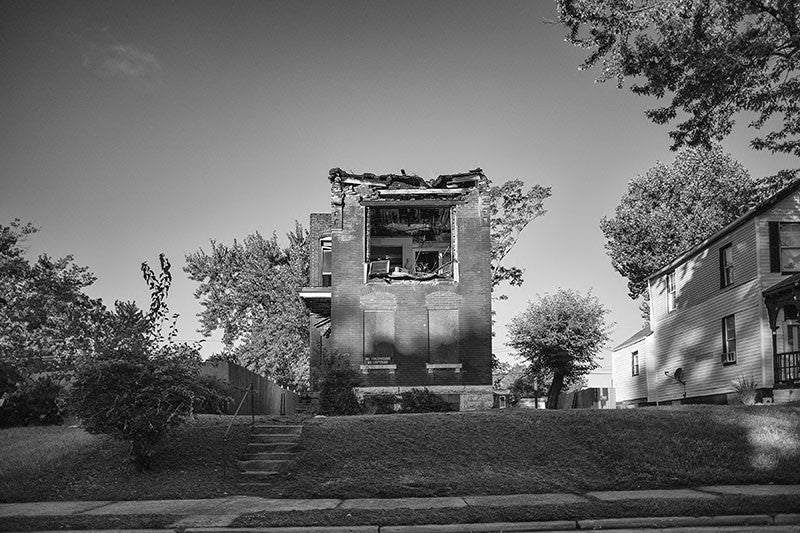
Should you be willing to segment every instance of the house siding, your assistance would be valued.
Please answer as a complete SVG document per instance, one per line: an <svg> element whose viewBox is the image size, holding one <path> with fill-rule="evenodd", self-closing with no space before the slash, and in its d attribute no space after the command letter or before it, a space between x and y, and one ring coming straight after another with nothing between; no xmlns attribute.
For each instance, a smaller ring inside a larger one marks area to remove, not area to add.
<svg viewBox="0 0 800 533"><path fill-rule="evenodd" d="M763 378L762 321L761 285L758 274L759 259L755 220L750 220L674 267L677 294L673 312L667 312L666 273L650 281L654 353L648 400L652 402L680 400L684 399L684 386L671 377L677 368L682 368L686 398L706 396L733 392L733 382L740 376ZM724 365L721 361L722 347L722 317L735 315L737 363ZM732 244L734 263L734 284L720 288L720 248Z"/></svg>
<svg viewBox="0 0 800 533"><path fill-rule="evenodd" d="M779 272L771 272L770 257L770 247L769 222L800 222L800 193L796 192L779 202L769 210L756 218L756 232L761 291L778 283L784 279L785 275ZM762 349L765 356L762 371L758 374L764 387L774 387L774 370L772 354L772 332L770 328L766 307L761 304L761 337ZM785 351L786 329L783 312L779 312L777 323L779 327L776 332L777 348L779 353Z"/></svg>
<svg viewBox="0 0 800 533"><path fill-rule="evenodd" d="M615 396L617 404L629 402L638 403L647 401L648 391L647 383L648 377L648 351L652 343L650 335L632 344L613 351L612 356L612 371ZM633 352L638 352L639 370L638 375L632 376L632 356Z"/></svg>
<svg viewBox="0 0 800 533"><path fill-rule="evenodd" d="M758 264L756 248L755 223L750 221L715 243L699 252L674 268L676 284L676 307L672 312L667 311L667 272L650 282L651 300L651 323L658 323L677 313L703 303L744 283L750 282L758 276ZM734 261L734 284L720 289L720 277L719 258L720 248L732 244Z"/></svg>
<svg viewBox="0 0 800 533"><path fill-rule="evenodd" d="M721 291L704 302L671 314L657 324L653 333L653 342L658 347L653 370L653 385L648 398L651 403L683 399L684 387L671 377L677 368L682 368L686 397L691 398L733 392L733 382L740 376L760 376L762 366L760 304L760 286L756 279L745 283L737 284L729 290ZM721 361L722 347L722 318L729 315L735 315L737 363L724 365Z"/></svg>
<svg viewBox="0 0 800 533"><path fill-rule="evenodd" d="M759 388L768 389L775 387L773 371L773 337L762 292L782 281L788 273L770 272L775 256L770 247L770 222L800 222L800 182L795 182L710 238L696 249L681 256L672 266L668 265L649 281L650 315L652 350L646 349L648 401L653 403L683 401L689 402L730 400L737 378L755 379ZM734 315L736 330L736 363L725 365L721 359L723 351L723 317ZM734 284L721 288L720 249L728 244L732 246L734 266ZM778 353L788 351L786 322L781 310L778 314L775 340ZM667 277L671 271L675 273L676 289L675 310L667 312ZM684 386L672 377L678 367L682 369ZM628 385L622 380L616 382L623 392Z"/></svg>

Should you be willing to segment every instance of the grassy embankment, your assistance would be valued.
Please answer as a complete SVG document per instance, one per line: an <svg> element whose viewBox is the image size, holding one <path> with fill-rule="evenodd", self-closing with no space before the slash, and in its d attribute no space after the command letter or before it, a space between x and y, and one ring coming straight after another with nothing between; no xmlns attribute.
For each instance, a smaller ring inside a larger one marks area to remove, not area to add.
<svg viewBox="0 0 800 533"><path fill-rule="evenodd" d="M741 407L689 406L673 408L603 411L584 410L564 411L511 410L468 413L368 416L315 419L306 424L294 467L261 494L276 497L322 497L345 498L510 494L683 487L717 484L800 483L800 409L796 407L765 406Z"/></svg>
<svg viewBox="0 0 800 533"><path fill-rule="evenodd" d="M295 463L268 487L246 491L251 494L287 498L336 498L477 495L684 487L713 484L800 483L800 408L773 406L741 407L697 407L607 411L553 411L514 410L462 413L315 418L306 424ZM249 417L238 421L226 449L221 440L228 418L208 416L175 431L155 456L153 472L139 474L123 461L128 451L123 444L70 427L15 428L0 430L0 501L143 499L215 497L244 491L235 485L236 459L247 439Z"/></svg>
<svg viewBox="0 0 800 533"><path fill-rule="evenodd" d="M249 417L238 417L225 444L222 438L230 418L210 415L202 415L195 420L172 431L159 448L153 462L153 472L137 473L127 460L129 451L126 444L101 435L91 435L76 426L21 427L0 429L0 502L67 500L118 500L220 497L235 491L236 458L249 437Z"/></svg>

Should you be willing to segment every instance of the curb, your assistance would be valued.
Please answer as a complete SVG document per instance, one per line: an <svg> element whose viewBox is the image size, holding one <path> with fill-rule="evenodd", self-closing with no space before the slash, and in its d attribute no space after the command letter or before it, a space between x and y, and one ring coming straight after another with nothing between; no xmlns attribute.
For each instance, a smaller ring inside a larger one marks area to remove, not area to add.
<svg viewBox="0 0 800 533"><path fill-rule="evenodd" d="M800 525L800 514L779 514L775 515L737 515L694 517L647 517L558 521L472 524L422 525L398 526L311 526L289 527L241 528L186 528L185 533L382 533L503 533L545 531L566 531L628 529L661 529L695 527L700 528L742 526L793 526Z"/></svg>
<svg viewBox="0 0 800 533"><path fill-rule="evenodd" d="M789 532L800 531L800 514L780 514L776 515L737 515L694 517L650 517L557 521L455 524L440 525L384 526L373 525L351 526L306 526L239 528L210 527L206 528L124 529L68 530L50 531L42 531L36 533L162 533L178 531L185 533L479 533L550 532L593 530L659 530L683 528L699 528L703 531L711 531L720 527L766 527L775 532Z"/></svg>

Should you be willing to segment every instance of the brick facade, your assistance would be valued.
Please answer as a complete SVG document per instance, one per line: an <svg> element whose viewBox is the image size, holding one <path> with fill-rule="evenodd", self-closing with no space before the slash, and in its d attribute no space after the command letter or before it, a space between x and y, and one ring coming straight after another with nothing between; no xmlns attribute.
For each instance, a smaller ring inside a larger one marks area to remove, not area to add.
<svg viewBox="0 0 800 533"><path fill-rule="evenodd" d="M330 295L330 339L321 342L319 329L312 327L312 367L319 363L319 354L314 355L315 344L349 359L352 367L361 373L362 393L397 392L415 387L424 387L457 400L462 409L489 408L492 404L491 375L491 308L490 219L486 179L479 171L454 176L460 184L466 182L471 186L434 186L451 182L451 176L441 177L432 184L423 183L409 186L406 176L331 175L332 214L311 214L310 262L312 283L317 287L321 284L319 239L329 231L332 239L332 283ZM434 277L406 274L402 280L387 276L377 279L367 277L368 208L402 209L433 206L444 214L448 209L453 258L452 275ZM392 190L399 179L402 186ZM312 314L312 323L321 317Z"/></svg>

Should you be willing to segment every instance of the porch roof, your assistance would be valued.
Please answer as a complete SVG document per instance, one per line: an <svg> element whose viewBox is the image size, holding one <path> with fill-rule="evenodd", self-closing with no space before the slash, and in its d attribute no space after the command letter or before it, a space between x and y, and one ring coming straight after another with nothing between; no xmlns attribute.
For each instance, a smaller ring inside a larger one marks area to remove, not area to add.
<svg viewBox="0 0 800 533"><path fill-rule="evenodd" d="M300 297L310 311L316 314L329 317L331 309L331 287L303 287L299 292Z"/></svg>
<svg viewBox="0 0 800 533"><path fill-rule="evenodd" d="M765 298L773 296L777 296L788 291L792 291L796 288L800 288L800 273L790 276L770 287L763 291L762 293Z"/></svg>
<svg viewBox="0 0 800 533"><path fill-rule="evenodd" d="M774 332L777 328L777 317L780 310L788 305L800 309L800 273L790 276L763 291L764 303L767 309L770 327Z"/></svg>

